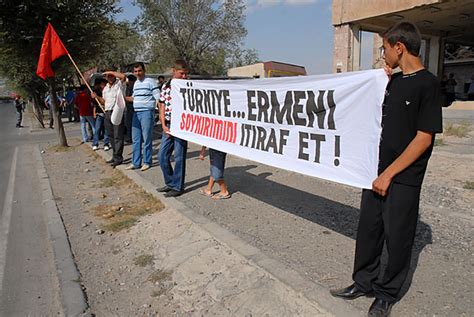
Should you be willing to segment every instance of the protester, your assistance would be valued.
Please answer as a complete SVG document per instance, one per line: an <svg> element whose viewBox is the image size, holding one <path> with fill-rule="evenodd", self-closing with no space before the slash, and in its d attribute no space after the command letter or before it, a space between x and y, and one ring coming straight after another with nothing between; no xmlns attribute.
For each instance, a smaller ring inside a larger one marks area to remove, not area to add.
<svg viewBox="0 0 474 317"><path fill-rule="evenodd" d="M161 90L166 81L165 82L165 77L161 75L158 78L158 86L160 90Z"/></svg>
<svg viewBox="0 0 474 317"><path fill-rule="evenodd" d="M48 94L44 101L45 108L48 109L49 115L49 125L50 129L54 129L54 119L53 106L50 93ZM62 100L58 94L57 97L58 111L60 111L59 109L62 107L63 99Z"/></svg>
<svg viewBox="0 0 474 317"><path fill-rule="evenodd" d="M22 123L22 120L24 108L22 100L20 95L16 95L14 101L15 106L17 115L17 119L16 128L20 128L23 127L21 123Z"/></svg>
<svg viewBox="0 0 474 317"><path fill-rule="evenodd" d="M226 153L210 148L209 150L210 162L210 176L209 181L207 187L199 190L199 193L205 196L210 197L215 200L229 199L231 196L229 192L227 186L224 181L224 173ZM203 146L201 149L199 158L204 161L206 147ZM213 194L213 185L217 182L220 187L220 192Z"/></svg>
<svg viewBox="0 0 474 317"><path fill-rule="evenodd" d="M72 87L68 87L66 93L65 98L66 106L65 104L66 110L66 114L68 118L68 122L72 122L74 118L75 121L74 114L74 109L75 93L73 88Z"/></svg>
<svg viewBox="0 0 474 317"><path fill-rule="evenodd" d="M159 154L158 157L164 178L165 186L157 189L160 192L166 192L165 197L175 197L181 195L184 190L185 168L187 149L187 141L175 137L170 134L171 114L172 109L171 96L171 79L163 85L161 93L159 105L160 113L160 119L163 131ZM173 79L186 79L188 74L187 63L183 60L177 60L174 65L173 70ZM174 170L171 164L171 156L174 150L174 155L175 165Z"/></svg>
<svg viewBox="0 0 474 317"><path fill-rule="evenodd" d="M93 115L92 100L87 90L87 85L81 85L79 93L76 97L75 101L76 105L79 109L80 122L83 142L84 143L88 142L93 140L93 137L95 133L95 121ZM88 132L87 123L92 127L92 133L90 136Z"/></svg>
<svg viewBox="0 0 474 317"><path fill-rule="evenodd" d="M474 101L474 73L471 77L471 80L468 91L468 100L470 101Z"/></svg>
<svg viewBox="0 0 474 317"><path fill-rule="evenodd" d="M154 116L156 104L158 102L160 90L158 88L155 81L151 78L145 77L145 65L141 62L134 64L134 74L137 78L133 90L133 96L126 97L126 101L133 102L134 113L132 123L132 162L126 169L136 169L141 167L141 171L146 171L151 167L152 161L152 135L154 123ZM142 140L143 142L143 166L142 163Z"/></svg>
<svg viewBox="0 0 474 317"><path fill-rule="evenodd" d="M450 105L451 105L451 103L455 101L455 87L457 86L457 82L454 77L454 73L450 73L449 76L449 78L446 84L446 88L447 104Z"/></svg>
<svg viewBox="0 0 474 317"><path fill-rule="evenodd" d="M93 98L97 98L105 107L105 127L111 142L113 153L112 159L108 161L113 168L123 163L123 158L124 138L125 128L124 122L122 114L121 122L117 125L112 123L111 118L114 107L117 107L117 99L119 94L125 94L125 87L124 83L126 79L125 75L123 73L112 71L105 71L103 74L107 81L107 83L102 92L102 97L94 93L92 95Z"/></svg>
<svg viewBox="0 0 474 317"><path fill-rule="evenodd" d="M421 185L433 147L434 135L442 131L440 86L437 78L425 69L419 57L421 38L419 31L413 23L402 22L390 28L382 34L383 39L384 57L388 73L397 66L403 71L393 75L388 85L383 108L381 143L379 149L379 175L372 184L372 190L364 189L362 195L360 217L356 243L353 277L354 283L346 288L331 291L331 295L345 299L354 299L361 296L376 296L369 310L369 316L389 316L393 304L400 299L400 292L408 274L418 217ZM384 243L386 243L388 254L387 264L382 270L381 259Z"/></svg>
<svg viewBox="0 0 474 317"><path fill-rule="evenodd" d="M108 151L110 148L109 137L108 132L105 128L105 114L103 109L104 105L100 105L94 98L93 102L94 106L95 130L93 142L93 150L95 151L99 149L99 142L101 134L103 133L104 151ZM95 96L102 97L102 92L108 82L104 78L99 78L95 80L93 91Z"/></svg>
<svg viewBox="0 0 474 317"><path fill-rule="evenodd" d="M126 129L125 138L125 142L128 144L132 144L132 126L134 109L133 106L133 102L126 101L126 110L124 114L125 118L125 125ZM133 75L128 75L127 78L126 92L124 96L129 97L133 95L133 89L136 79L137 78Z"/></svg>

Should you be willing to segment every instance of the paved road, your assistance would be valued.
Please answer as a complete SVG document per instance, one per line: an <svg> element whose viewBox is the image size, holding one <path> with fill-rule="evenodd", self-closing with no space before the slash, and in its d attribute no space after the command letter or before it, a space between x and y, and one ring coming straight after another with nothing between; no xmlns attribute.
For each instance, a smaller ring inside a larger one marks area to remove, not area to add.
<svg viewBox="0 0 474 317"><path fill-rule="evenodd" d="M42 203L42 197L34 152L35 145L46 140L55 140L54 130L40 135L30 132L29 122L23 121L25 127L20 129L15 128L15 110L12 104L0 104L0 133L2 140L0 147L0 205L0 260L0 316L38 316L57 315L60 311L57 282L52 253L47 232L47 221Z"/></svg>

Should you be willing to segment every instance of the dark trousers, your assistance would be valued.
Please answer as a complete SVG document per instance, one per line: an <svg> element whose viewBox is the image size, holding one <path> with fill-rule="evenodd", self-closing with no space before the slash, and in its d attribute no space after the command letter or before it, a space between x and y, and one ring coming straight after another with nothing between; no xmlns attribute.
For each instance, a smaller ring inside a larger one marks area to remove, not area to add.
<svg viewBox="0 0 474 317"><path fill-rule="evenodd" d="M105 128L109 136L110 141L113 151L113 160L118 163L122 163L123 159L124 139L125 127L123 117L120 125L114 125L111 121L111 117L112 111L106 111L105 114L105 123L104 121Z"/></svg>
<svg viewBox="0 0 474 317"><path fill-rule="evenodd" d="M19 127L21 126L22 120L22 116L23 110L18 108L16 109L17 117L17 121L16 126Z"/></svg>
<svg viewBox="0 0 474 317"><path fill-rule="evenodd" d="M128 143L131 143L132 141L132 123L134 110L133 105L133 103L127 103L126 107L126 111L124 112L124 116L126 131L126 138L125 138Z"/></svg>
<svg viewBox="0 0 474 317"><path fill-rule="evenodd" d="M403 284L408 274L418 217L420 192L421 187L408 186L402 184L392 183L386 197L382 197L370 190L364 190L362 194L360 219L357 236L353 279L358 286L366 292L373 291L376 297L390 302L396 302ZM382 273L380 261L385 241L388 253L388 261L385 269Z"/></svg>

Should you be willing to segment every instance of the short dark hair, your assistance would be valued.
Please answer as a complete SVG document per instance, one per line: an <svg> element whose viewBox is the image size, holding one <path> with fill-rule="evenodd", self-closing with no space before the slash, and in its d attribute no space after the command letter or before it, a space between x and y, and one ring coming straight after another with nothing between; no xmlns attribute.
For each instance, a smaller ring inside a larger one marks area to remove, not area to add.
<svg viewBox="0 0 474 317"><path fill-rule="evenodd" d="M186 61L182 59L177 59L179 60L176 60L174 64L174 68L177 70L188 70L188 67Z"/></svg>
<svg viewBox="0 0 474 317"><path fill-rule="evenodd" d="M401 22L396 24L384 31L381 35L392 47L398 42L403 43L407 49L409 53L415 56L419 55L421 44L421 35L417 27L413 23L407 22Z"/></svg>
<svg viewBox="0 0 474 317"><path fill-rule="evenodd" d="M141 67L143 70L144 72L145 70L145 66L143 62L136 62L135 64L134 62L133 68L137 68Z"/></svg>
<svg viewBox="0 0 474 317"><path fill-rule="evenodd" d="M158 78L160 81L160 79L164 79L166 78L162 75L161 74Z"/></svg>
<svg viewBox="0 0 474 317"><path fill-rule="evenodd" d="M96 78L94 82L94 86L99 85L103 83L107 83L107 80L103 78Z"/></svg>

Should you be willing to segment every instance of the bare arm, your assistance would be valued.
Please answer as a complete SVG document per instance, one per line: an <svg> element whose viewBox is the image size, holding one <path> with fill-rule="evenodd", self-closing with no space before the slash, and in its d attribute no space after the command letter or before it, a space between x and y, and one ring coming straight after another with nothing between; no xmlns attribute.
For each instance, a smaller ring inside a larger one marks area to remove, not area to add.
<svg viewBox="0 0 474 317"><path fill-rule="evenodd" d="M431 145L433 133L421 131L417 131L417 134L413 140L409 144L399 157L390 165L377 177L372 184L372 190L381 196L385 196L390 185L394 177L398 174L404 170L419 158L429 147Z"/></svg>
<svg viewBox="0 0 474 317"><path fill-rule="evenodd" d="M123 82L126 80L126 75L124 73L112 71L107 71L103 73L104 78L105 77L109 74L114 76L119 79Z"/></svg>
<svg viewBox="0 0 474 317"><path fill-rule="evenodd" d="M91 93L91 98L94 99L100 100L99 101L102 106L103 105L105 104L105 100L104 98L99 96L94 92Z"/></svg>
<svg viewBox="0 0 474 317"><path fill-rule="evenodd" d="M165 108L164 103L160 102L159 103L159 113L160 121L162 125L163 131L167 134L169 134L169 127L166 126L165 117Z"/></svg>

